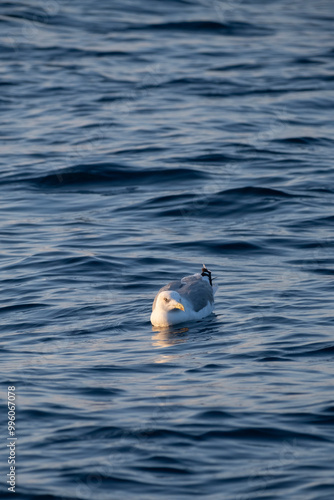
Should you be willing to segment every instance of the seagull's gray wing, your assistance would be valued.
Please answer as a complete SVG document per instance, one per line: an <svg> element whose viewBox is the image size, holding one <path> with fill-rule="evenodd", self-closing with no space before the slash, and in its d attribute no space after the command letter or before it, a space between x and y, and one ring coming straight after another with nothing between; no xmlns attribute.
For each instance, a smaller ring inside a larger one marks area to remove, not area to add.
<svg viewBox="0 0 334 500"><path fill-rule="evenodd" d="M208 302L213 303L214 300L213 295L213 290L211 285L207 281L202 279L202 275L196 275L185 277L180 280L171 282L159 290L155 298L153 303L152 310L154 310L156 303L158 295L163 291L171 290L177 292L191 303L193 308L196 312L204 308L208 303Z"/></svg>
<svg viewBox="0 0 334 500"><path fill-rule="evenodd" d="M177 290L180 295L185 298L191 303L193 308L196 312L204 308L210 301L211 305L214 301L213 290L211 285L207 281L202 279L202 276L198 274L199 275L189 276L181 279L181 286L179 290Z"/></svg>

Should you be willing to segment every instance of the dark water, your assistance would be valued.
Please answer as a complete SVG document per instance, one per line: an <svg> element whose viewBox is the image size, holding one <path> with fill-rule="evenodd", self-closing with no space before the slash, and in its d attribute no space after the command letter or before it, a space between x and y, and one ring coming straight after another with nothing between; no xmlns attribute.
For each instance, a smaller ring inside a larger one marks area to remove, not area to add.
<svg viewBox="0 0 334 500"><path fill-rule="evenodd" d="M333 463L334 426L333 363L334 359L333 296L334 272L334 181L333 158L334 132L334 5L332 1L114 0L0 2L1 209L2 262L1 310L1 385L5 399L8 384L17 386L17 499L145 500L205 498L212 500L332 500L334 496ZM219 285L215 313L203 321L167 331L153 330L148 320L155 291L169 281L199 271L202 262L212 269ZM6 487L7 458L3 452L1 498L12 498ZM6 400L1 413L4 449L7 441Z"/></svg>

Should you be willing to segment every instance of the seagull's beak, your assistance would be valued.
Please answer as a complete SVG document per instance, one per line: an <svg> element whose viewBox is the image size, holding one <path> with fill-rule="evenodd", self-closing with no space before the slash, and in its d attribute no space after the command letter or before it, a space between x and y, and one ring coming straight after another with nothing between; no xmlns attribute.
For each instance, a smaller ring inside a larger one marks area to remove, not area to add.
<svg viewBox="0 0 334 500"><path fill-rule="evenodd" d="M177 302L176 302L173 304L175 306L173 307L181 310L184 311L184 307L181 303Z"/></svg>

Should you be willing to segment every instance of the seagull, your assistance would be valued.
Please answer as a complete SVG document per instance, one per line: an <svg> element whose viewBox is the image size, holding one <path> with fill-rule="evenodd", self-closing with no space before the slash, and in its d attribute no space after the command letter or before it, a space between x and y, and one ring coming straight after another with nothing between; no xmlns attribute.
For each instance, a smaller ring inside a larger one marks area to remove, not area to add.
<svg viewBox="0 0 334 500"><path fill-rule="evenodd" d="M181 280L173 281L160 289L154 300L150 319L153 326L166 327L181 323L188 321L198 320L207 316L212 312L214 305L214 295L218 287L212 284L211 272L203 265L202 272L189 276L183 277Z"/></svg>

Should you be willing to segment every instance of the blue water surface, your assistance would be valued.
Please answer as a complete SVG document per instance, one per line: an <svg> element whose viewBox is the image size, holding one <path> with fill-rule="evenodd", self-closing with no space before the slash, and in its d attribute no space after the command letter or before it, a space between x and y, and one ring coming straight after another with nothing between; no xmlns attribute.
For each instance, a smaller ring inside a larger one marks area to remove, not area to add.
<svg viewBox="0 0 334 500"><path fill-rule="evenodd" d="M332 500L334 496L333 463L334 429L334 331L333 302L334 268L334 154L334 6L332 0L230 0L49 0L7 1L0 3L0 131L1 139L0 176L2 285L0 291L2 420L1 499L14 498L7 488L7 387L15 385L17 398L16 495L17 500L188 500L196 497L211 500ZM167 282L199 271L204 262L212 271L219 286L214 313L203 321L165 330L153 329L149 321L152 301L158 289Z"/></svg>

